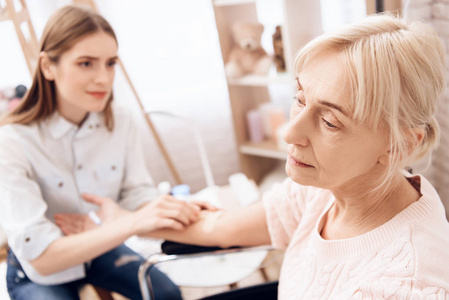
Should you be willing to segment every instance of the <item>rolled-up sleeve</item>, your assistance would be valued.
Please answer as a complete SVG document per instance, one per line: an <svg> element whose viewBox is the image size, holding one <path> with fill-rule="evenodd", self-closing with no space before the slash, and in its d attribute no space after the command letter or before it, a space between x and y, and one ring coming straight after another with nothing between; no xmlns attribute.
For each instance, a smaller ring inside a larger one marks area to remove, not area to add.
<svg viewBox="0 0 449 300"><path fill-rule="evenodd" d="M42 196L39 185L32 178L32 170L21 144L12 134L2 130L0 136L0 223L6 233L10 247L19 258L30 261L40 256L50 243L62 236L62 233L56 225L46 218L47 205Z"/></svg>
<svg viewBox="0 0 449 300"><path fill-rule="evenodd" d="M146 167L142 145L135 122L129 116L127 140L123 182L120 193L119 205L123 208L130 210L135 210L141 205L158 197L158 191L154 186L153 180Z"/></svg>

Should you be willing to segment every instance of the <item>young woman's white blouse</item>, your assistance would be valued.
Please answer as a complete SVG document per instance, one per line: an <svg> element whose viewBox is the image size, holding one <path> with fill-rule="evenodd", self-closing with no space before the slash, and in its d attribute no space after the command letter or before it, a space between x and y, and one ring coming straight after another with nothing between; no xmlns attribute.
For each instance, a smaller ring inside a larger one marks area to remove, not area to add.
<svg viewBox="0 0 449 300"><path fill-rule="evenodd" d="M82 193L89 193L114 199L124 208L133 210L145 202L157 198L157 191L146 168L137 130L130 113L122 110L114 112L115 129L111 132L105 127L102 114L90 113L81 127L77 127L56 113L43 122L28 126L13 124L0 127L0 223L7 235L9 245L16 255L30 279L41 284L56 284L82 278L84 274L84 266L80 265L49 276L40 276L28 262L36 258L55 240L63 236L62 232L53 222L55 213L87 213L98 208L84 201L81 196Z"/></svg>

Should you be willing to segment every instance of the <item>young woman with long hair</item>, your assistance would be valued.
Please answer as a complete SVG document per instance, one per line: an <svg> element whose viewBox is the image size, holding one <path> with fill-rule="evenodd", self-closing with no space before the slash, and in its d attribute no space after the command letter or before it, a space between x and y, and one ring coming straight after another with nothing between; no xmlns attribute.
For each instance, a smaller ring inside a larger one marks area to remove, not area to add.
<svg viewBox="0 0 449 300"><path fill-rule="evenodd" d="M0 122L0 222L7 235L9 247L7 278L8 291L12 299L78 299L78 288L85 283L91 283L133 299L141 298L137 275L142 258L123 244L126 239L147 229L171 228L177 231L197 220L200 206L167 197L159 198L144 164L144 158L131 114L112 109L114 69L117 59L117 39L112 28L104 18L91 10L75 6L65 6L51 16L42 35L38 62L31 87L20 105ZM108 218L102 210L97 212L105 225L86 231L88 222L78 224L83 230L67 237L58 226L60 214L89 214L105 201L114 201L130 214L120 218L113 214ZM150 273L157 299L181 299L179 289L162 273L156 269Z"/></svg>

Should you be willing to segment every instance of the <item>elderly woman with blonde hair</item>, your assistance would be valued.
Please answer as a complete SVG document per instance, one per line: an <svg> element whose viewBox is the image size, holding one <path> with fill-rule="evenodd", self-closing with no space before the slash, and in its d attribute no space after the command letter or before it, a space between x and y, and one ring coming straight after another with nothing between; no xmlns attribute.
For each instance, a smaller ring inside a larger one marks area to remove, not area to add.
<svg viewBox="0 0 449 300"><path fill-rule="evenodd" d="M430 27L420 22L410 23L388 15L377 15L320 36L309 43L299 53L295 62L297 89L295 100L291 107L289 127L284 138L289 145L286 169L289 178L265 194L261 202L236 212L208 213L204 218L180 232L161 229L146 234L180 242L223 246L271 244L286 251L280 278L279 299L382 299L386 298L411 299L449 299L449 227L441 200L432 185L421 175L412 175L404 168L431 151L438 141L438 126L434 118L436 106L445 86L445 51L441 41Z"/></svg>

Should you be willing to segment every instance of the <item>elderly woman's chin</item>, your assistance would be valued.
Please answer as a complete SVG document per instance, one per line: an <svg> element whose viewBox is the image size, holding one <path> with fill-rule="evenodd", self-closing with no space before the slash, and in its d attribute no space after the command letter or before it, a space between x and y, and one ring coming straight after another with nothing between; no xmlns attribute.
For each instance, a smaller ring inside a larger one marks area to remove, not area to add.
<svg viewBox="0 0 449 300"><path fill-rule="evenodd" d="M317 172L316 168L312 167L313 168L303 168L291 166L287 161L285 168L286 173L288 176L290 178L295 182L301 185L307 186L311 186L320 187L319 184L316 179L317 177Z"/></svg>

